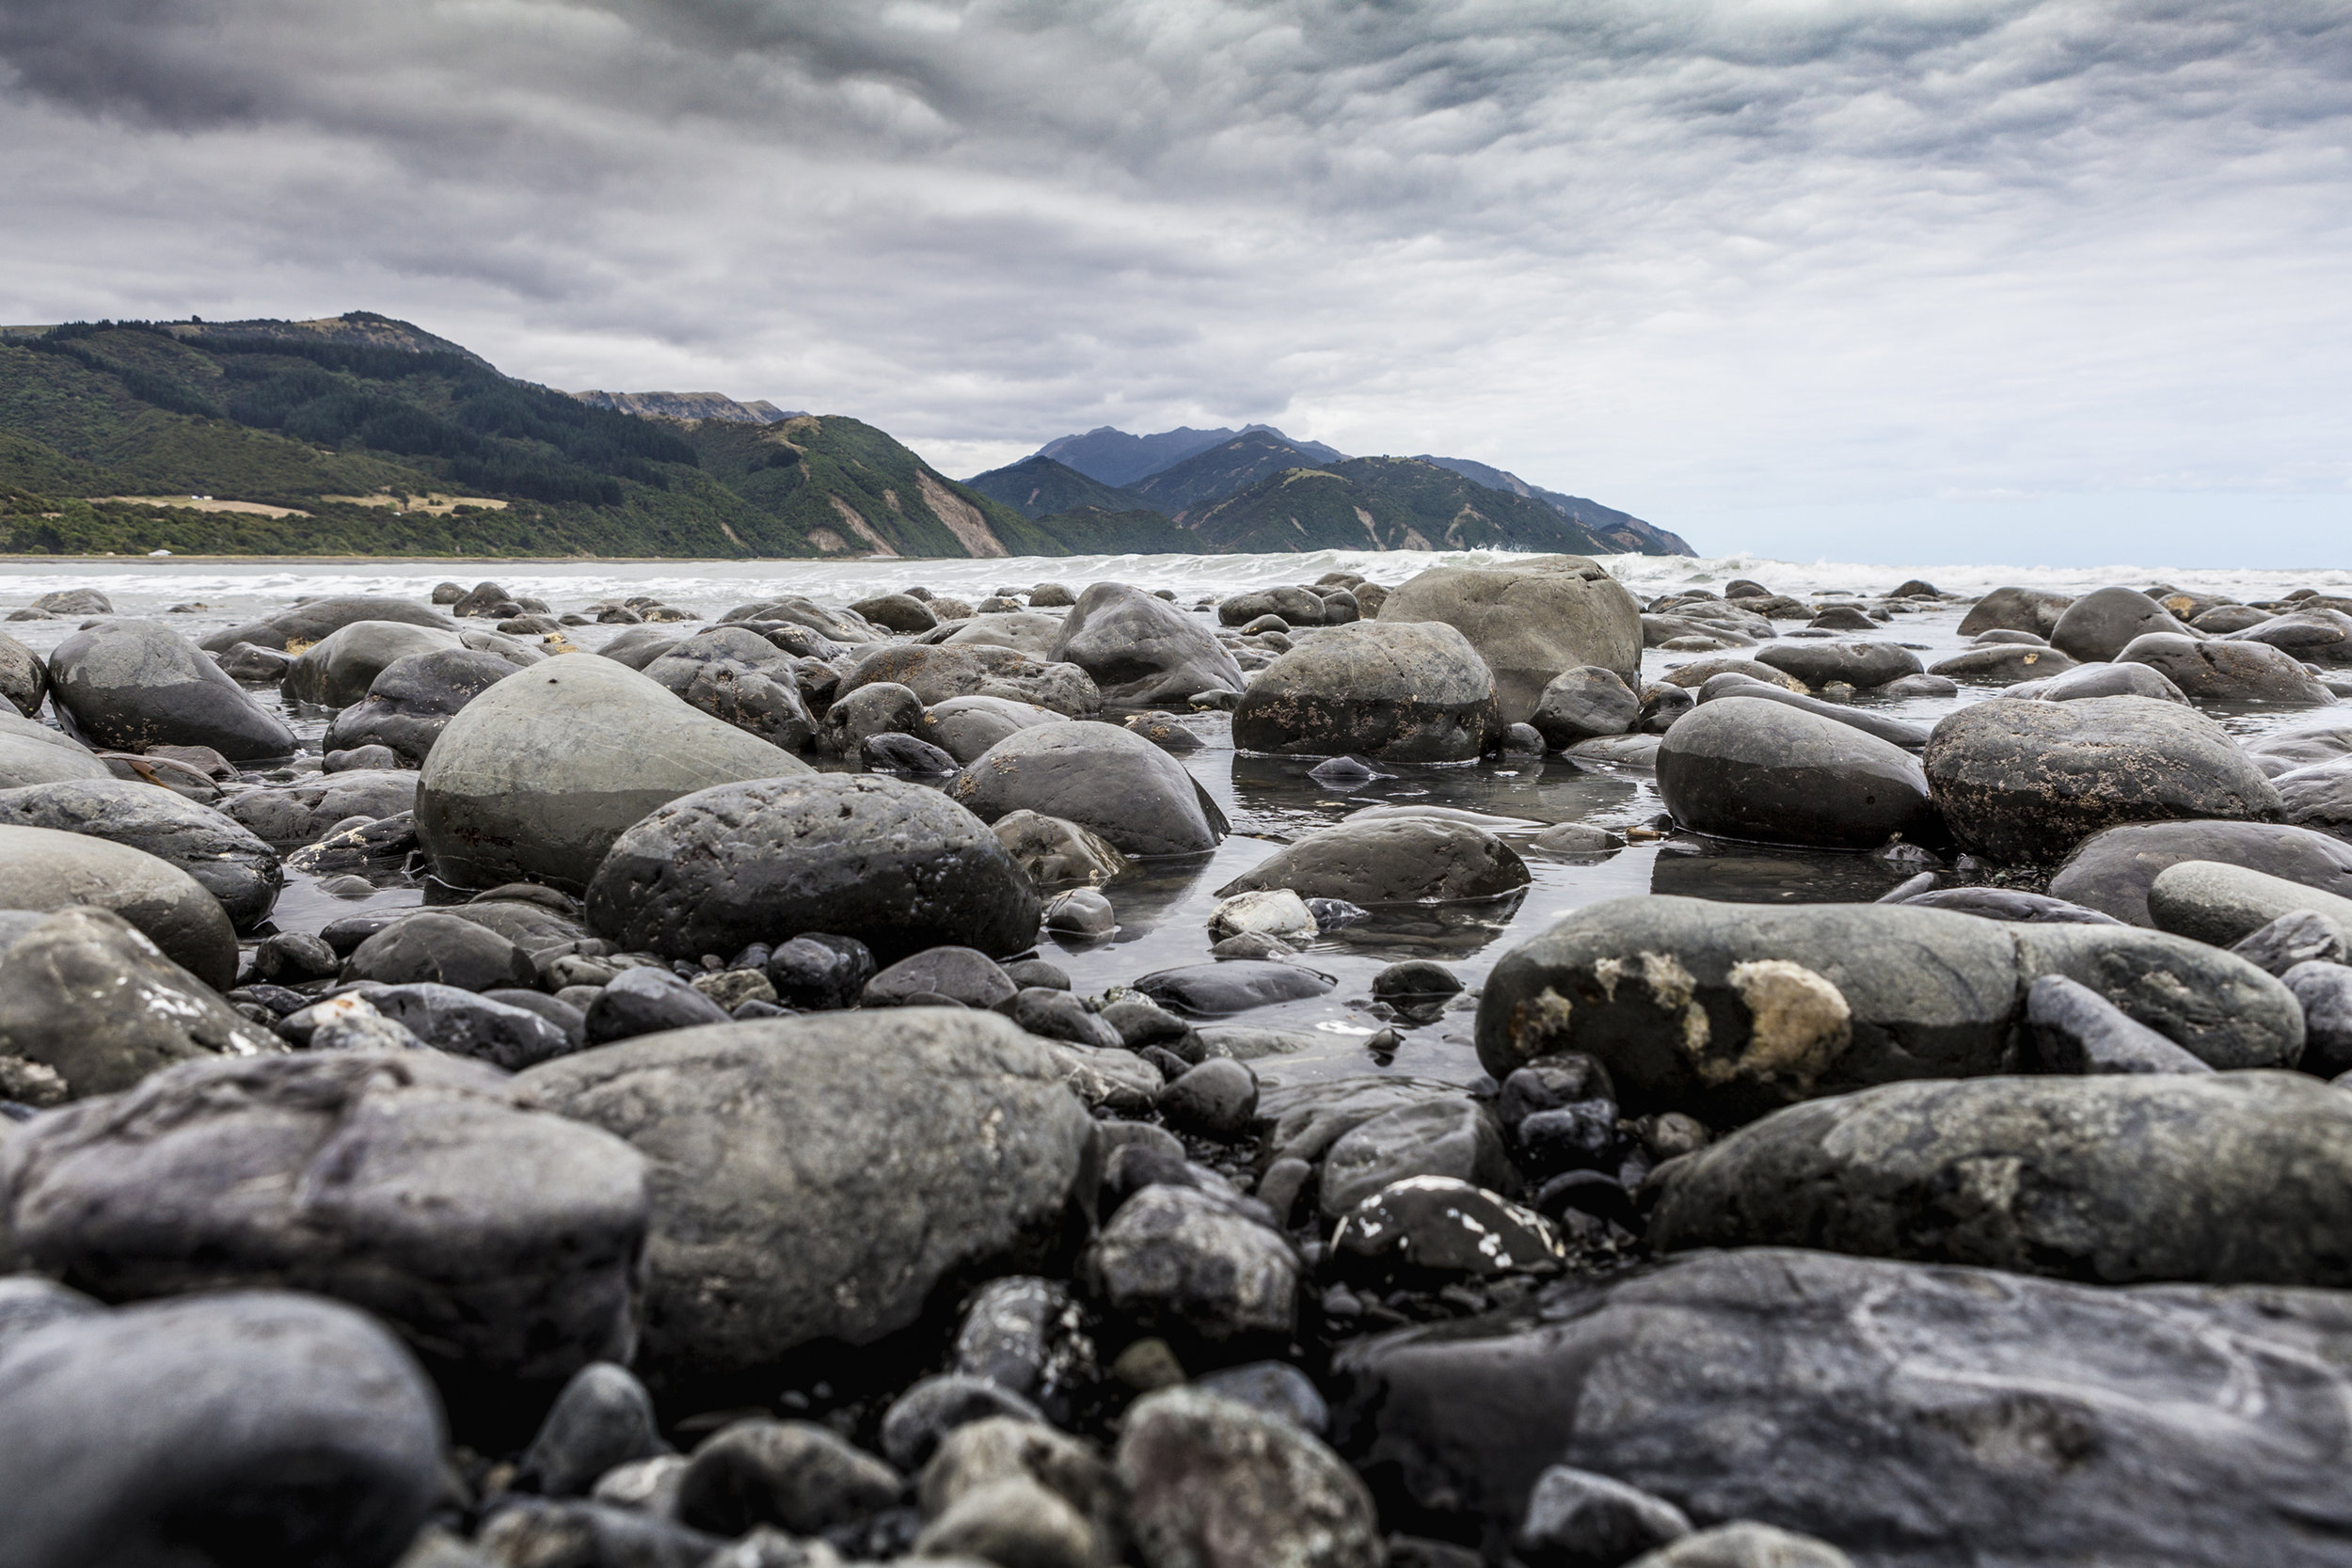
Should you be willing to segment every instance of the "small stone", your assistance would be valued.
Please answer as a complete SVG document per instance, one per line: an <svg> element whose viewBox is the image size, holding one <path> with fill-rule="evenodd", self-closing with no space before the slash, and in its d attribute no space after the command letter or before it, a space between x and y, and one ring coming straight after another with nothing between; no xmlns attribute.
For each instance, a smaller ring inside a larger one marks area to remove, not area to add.
<svg viewBox="0 0 2352 1568"><path fill-rule="evenodd" d="M717 1433L694 1451L679 1484L676 1517L685 1525L726 1537L739 1536L756 1525L770 1524L797 1534L811 1534L861 1521L897 1501L903 1486L899 1475L882 1461L854 1449L823 1426L799 1421L746 1420Z"/></svg>
<svg viewBox="0 0 2352 1568"><path fill-rule="evenodd" d="M2282 977L2298 964L2313 961L2342 965L2352 956L2344 933L2336 922L2313 911L2290 911L2233 944L2231 950L2268 973Z"/></svg>
<svg viewBox="0 0 2352 1568"><path fill-rule="evenodd" d="M1208 934L1216 941L1246 934L1263 934L1287 942L1311 940L1319 931L1315 916L1296 892L1285 888L1243 893L1218 902L1208 918Z"/></svg>
<svg viewBox="0 0 2352 1568"><path fill-rule="evenodd" d="M1044 908L1043 918L1045 929L1089 938L1106 937L1116 929L1116 916L1109 900L1096 889L1088 887L1070 890L1057 896Z"/></svg>
<svg viewBox="0 0 2352 1568"><path fill-rule="evenodd" d="M1135 1530L1145 1562L1208 1568L1378 1568L1383 1559L1375 1509L1362 1480L1318 1439L1288 1421L1208 1392L1176 1387L1147 1396L1127 1412L1118 1450L1118 1470L1131 1492Z"/></svg>
<svg viewBox="0 0 2352 1568"><path fill-rule="evenodd" d="M886 1459L904 1472L919 1471L931 1458L950 1433L972 1422L996 1418L1042 1423L1044 1418L1030 1401L986 1378L952 1372L919 1380L891 1403L882 1419L881 1443Z"/></svg>
<svg viewBox="0 0 2352 1568"><path fill-rule="evenodd" d="M1113 1362L1110 1371L1121 1384L1140 1393L1150 1393L1160 1389L1180 1386L1186 1382L1186 1373L1167 1340L1156 1337L1146 1337L1131 1343Z"/></svg>
<svg viewBox="0 0 2352 1568"><path fill-rule="evenodd" d="M1169 1125L1221 1141L1234 1141L1247 1132L1256 1111L1259 1092L1256 1077L1246 1065L1229 1058L1213 1058L1192 1068L1162 1092L1157 1104L1163 1117Z"/></svg>
<svg viewBox="0 0 2352 1568"><path fill-rule="evenodd" d="M729 1022L728 1013L676 974L656 967L628 968L603 988L586 1011L586 1031L589 1043L598 1045L665 1031Z"/></svg>
<svg viewBox="0 0 2352 1568"><path fill-rule="evenodd" d="M669 1453L669 1446L660 1438L650 1396L634 1376L619 1366L599 1361L579 1370L563 1389L519 1464L517 1481L548 1497L585 1497L606 1473L623 1465Z"/></svg>
<svg viewBox="0 0 2352 1568"><path fill-rule="evenodd" d="M1566 1252L1541 1214L1457 1179L1416 1176L1391 1184L1359 1203L1345 1215L1332 1236L1333 1254L1365 1275L1486 1277L1516 1273L1549 1274L1557 1272Z"/></svg>
<svg viewBox="0 0 2352 1568"><path fill-rule="evenodd" d="M781 1005L809 1010L834 1010L852 1006L876 971L874 957L865 943L853 938L825 934L804 934L774 946L764 967L775 1000Z"/></svg>
<svg viewBox="0 0 2352 1568"><path fill-rule="evenodd" d="M1566 1568L1615 1568L1631 1559L1691 1535L1693 1528L1689 1516L1672 1503L1613 1479L1565 1465L1553 1465L1538 1477L1514 1544L1529 1560Z"/></svg>
<svg viewBox="0 0 2352 1568"><path fill-rule="evenodd" d="M1327 1436L1330 1417L1327 1405L1311 1379L1295 1366L1280 1361L1262 1361L1208 1372L1195 1382L1200 1390L1233 1400L1283 1419L1318 1437Z"/></svg>

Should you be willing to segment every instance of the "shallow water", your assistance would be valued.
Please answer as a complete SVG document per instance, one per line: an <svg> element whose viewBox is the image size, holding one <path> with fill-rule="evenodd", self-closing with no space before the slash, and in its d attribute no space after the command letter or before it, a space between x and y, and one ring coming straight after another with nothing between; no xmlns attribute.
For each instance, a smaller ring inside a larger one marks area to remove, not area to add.
<svg viewBox="0 0 2352 1568"><path fill-rule="evenodd" d="M1253 1010L1231 1022L1296 1031L1316 1042L1297 1053L1254 1064L1270 1083L1375 1070L1462 1081L1478 1076L1469 1011L1485 974L1507 949L1580 906L1629 894L1656 893L1763 903L1871 900L1916 869L1859 853L1803 851L1670 833L1601 857L1546 855L1527 844L1544 827L1578 821L1621 831L1655 823L1662 808L1646 768L1580 767L1558 758L1447 767L1378 764L1385 776L1348 791L1327 788L1307 775L1312 761L1235 755L1224 715L1187 716L1205 746L1183 760L1231 816L1235 833L1210 855L1152 863L1106 889L1120 923L1113 938L1078 946L1048 938L1041 954L1067 970L1080 993L1097 993L1159 969L1207 961L1206 920L1218 889L1287 842L1368 805L1446 805L1514 819L1493 831L1526 855L1534 884L1506 904L1382 916L1320 939L1300 960L1340 982L1328 996ZM713 620L738 604L795 593L833 605L918 583L955 596L980 597L995 587L1111 579L1176 591L1181 602L1349 569L1392 586L1429 564L1495 557L1325 552L1305 556L1151 557L826 562L0 562L0 613L57 588L98 587L123 614L159 615L184 602L205 607L167 619L192 640L284 607L299 596L371 592L423 601L436 582L487 578L564 612L606 597L648 594ZM2298 586L2352 590L2352 573L2287 573L1802 565L1741 557L1707 561L1617 556L1605 562L1640 598L1747 576L1800 596L1817 590L1886 591L1913 576L1962 594L2016 582L2074 594L2114 582L2269 598ZM1375 1008L1368 984L1384 965L1407 958L1431 958L1450 965L1471 988L1436 1022L1418 1026ZM277 929L311 930L341 914L423 902L428 889L391 872L370 898L350 901L323 893L316 879L292 872L275 915ZM1912 645L1929 665L1965 645L1956 630L1964 610L1956 605L1903 616L1869 634ZM1860 705L1926 725L1996 689L1973 687L1954 698L1862 699ZM2328 709L2216 714L2245 736L2311 723ZM75 621L8 623L5 631L43 653L72 632ZM1651 651L1643 659L1649 678L1711 655ZM313 752L327 716L315 708L287 714ZM577 644L592 650L626 628L593 625L570 631ZM1390 1025L1406 1036L1394 1053L1373 1053L1365 1042Z"/></svg>

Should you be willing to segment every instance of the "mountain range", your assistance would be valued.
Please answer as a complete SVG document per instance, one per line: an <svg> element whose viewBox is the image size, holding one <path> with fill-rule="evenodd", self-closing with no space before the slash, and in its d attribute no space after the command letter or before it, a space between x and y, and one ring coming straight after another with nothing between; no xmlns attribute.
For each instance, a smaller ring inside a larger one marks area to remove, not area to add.
<svg viewBox="0 0 2352 1568"><path fill-rule="evenodd" d="M402 321L356 312L318 321L81 323L51 327L0 327L0 552L662 557L978 556L1216 551L1464 543L1536 549L1688 551L1679 541L1627 515L1454 460L1354 459L1263 426L1136 436L1106 428L1057 442L1028 460L959 484L882 431L850 418L793 412L713 393L567 393L506 377L479 355Z"/></svg>

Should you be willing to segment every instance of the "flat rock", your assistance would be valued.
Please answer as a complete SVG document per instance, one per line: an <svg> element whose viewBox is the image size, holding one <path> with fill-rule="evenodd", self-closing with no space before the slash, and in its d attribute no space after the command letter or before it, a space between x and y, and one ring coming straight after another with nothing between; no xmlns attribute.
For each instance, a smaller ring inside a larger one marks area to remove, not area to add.
<svg viewBox="0 0 2352 1568"><path fill-rule="evenodd" d="M2185 861L2213 861L2242 866L2345 898L2352 898L2352 846L2330 835L2290 825L2236 821L2188 821L2116 827L2086 839L2057 871L2050 883L2051 895L2103 911L2136 926L2153 926L2147 896L2155 879L2165 868Z"/></svg>
<svg viewBox="0 0 2352 1568"><path fill-rule="evenodd" d="M1902 676L1921 673L1923 667L1915 654L1897 643L1867 640L1780 641L1756 652L1756 661L1793 676L1814 689L1835 683L1843 683L1859 690L1879 687Z"/></svg>
<svg viewBox="0 0 2352 1568"><path fill-rule="evenodd" d="M170 791L142 783L108 779L57 783L0 790L0 825L41 828L86 834L135 849L178 867L212 895L236 929L246 929L267 916L284 880L279 856L271 847L225 815Z"/></svg>
<svg viewBox="0 0 2352 1568"><path fill-rule="evenodd" d="M1427 816L1343 822L1305 835L1216 891L1219 899L1248 892L1288 888L1304 898L1327 897L1364 907L1491 900L1527 887L1532 878L1522 858L1492 833L1473 825Z"/></svg>
<svg viewBox="0 0 2352 1568"><path fill-rule="evenodd" d="M456 886L478 887L511 881L542 881L567 891L583 891L620 833L660 805L715 784L809 772L801 759L690 706L657 682L607 659L568 655L519 673L474 698L450 721L425 762L416 798L418 836L437 876Z"/></svg>

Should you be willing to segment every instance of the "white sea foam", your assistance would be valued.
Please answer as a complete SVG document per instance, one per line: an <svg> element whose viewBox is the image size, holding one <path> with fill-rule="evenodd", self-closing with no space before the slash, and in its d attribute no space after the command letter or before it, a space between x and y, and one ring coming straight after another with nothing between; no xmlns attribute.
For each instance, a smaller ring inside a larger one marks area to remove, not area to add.
<svg viewBox="0 0 2352 1568"><path fill-rule="evenodd" d="M917 583L958 597L978 598L996 587L1113 579L1207 595L1315 578L1330 571L1353 571L1392 586L1429 565L1510 560L1504 552L1321 551L1297 554L1097 556L976 560L762 561L751 562L377 561L255 562L77 559L0 562L0 607L22 604L55 589L96 586L125 614L151 613L188 600L231 614L278 609L296 596L367 594L419 597L441 580L495 580L510 591L565 608L609 596L648 594L713 615L736 604L795 593L836 603ZM2075 594L2102 585L2156 583L2245 599L2269 598L2299 586L2352 593L2352 568L2308 571L2239 571L2126 564L2100 568L1786 562L1752 553L1699 559L1627 555L1601 558L1606 566L1644 598L1686 586L1717 589L1736 577L1756 579L1777 590L1883 592L1916 577L1944 591L1974 594L2009 583Z"/></svg>

